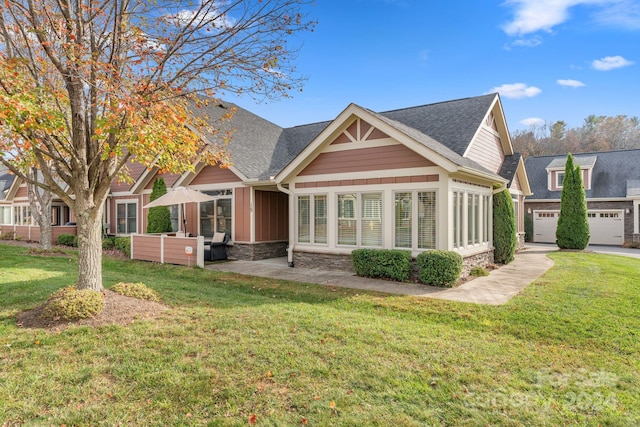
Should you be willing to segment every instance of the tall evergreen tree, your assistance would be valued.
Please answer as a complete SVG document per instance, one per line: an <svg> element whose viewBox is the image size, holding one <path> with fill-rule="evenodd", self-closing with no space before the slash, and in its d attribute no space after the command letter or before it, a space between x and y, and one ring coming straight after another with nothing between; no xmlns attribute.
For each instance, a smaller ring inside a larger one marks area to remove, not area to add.
<svg viewBox="0 0 640 427"><path fill-rule="evenodd" d="M493 195L493 234L494 256L494 262L501 264L507 264L513 261L517 245L517 241L515 215L513 202L509 191L506 189Z"/></svg>
<svg viewBox="0 0 640 427"><path fill-rule="evenodd" d="M172 228L170 211L167 206L158 206L158 207L149 208L147 226L147 233L158 233L171 232ZM152 192L150 197L150 201L154 201L161 196L167 193L166 185L163 179L159 178L154 181Z"/></svg>
<svg viewBox="0 0 640 427"><path fill-rule="evenodd" d="M579 165L574 166L572 154L568 154L565 169L565 173L563 181L561 199L561 210L556 231L556 244L562 249L584 249L588 244L590 237L589 226L587 216L587 209L586 196L582 180L582 173Z"/></svg>

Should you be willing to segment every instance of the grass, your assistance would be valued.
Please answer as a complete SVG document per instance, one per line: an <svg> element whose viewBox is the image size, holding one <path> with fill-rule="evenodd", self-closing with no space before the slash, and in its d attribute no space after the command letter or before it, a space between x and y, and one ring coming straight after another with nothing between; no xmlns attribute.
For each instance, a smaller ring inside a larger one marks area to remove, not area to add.
<svg viewBox="0 0 640 427"><path fill-rule="evenodd" d="M155 321L97 328L75 327L58 333L17 328L13 316L44 301L51 292L75 282L76 266L74 257L31 257L25 249L0 244L0 425L250 425L391 425L400 426L445 425L637 425L640 421L640 323L639 260L596 254L565 252L551 254L557 265L508 304L496 307L370 293L139 262L104 260L104 279L106 288L122 281L142 282L158 292L172 309Z"/></svg>

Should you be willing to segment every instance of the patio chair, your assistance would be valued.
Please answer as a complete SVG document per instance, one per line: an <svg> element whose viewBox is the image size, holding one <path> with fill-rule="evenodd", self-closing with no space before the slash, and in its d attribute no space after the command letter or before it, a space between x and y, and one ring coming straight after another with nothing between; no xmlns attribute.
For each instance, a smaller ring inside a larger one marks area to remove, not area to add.
<svg viewBox="0 0 640 427"><path fill-rule="evenodd" d="M227 245L230 239L229 233L221 232L216 232L213 236L211 242L205 242L205 259L210 261L227 260Z"/></svg>

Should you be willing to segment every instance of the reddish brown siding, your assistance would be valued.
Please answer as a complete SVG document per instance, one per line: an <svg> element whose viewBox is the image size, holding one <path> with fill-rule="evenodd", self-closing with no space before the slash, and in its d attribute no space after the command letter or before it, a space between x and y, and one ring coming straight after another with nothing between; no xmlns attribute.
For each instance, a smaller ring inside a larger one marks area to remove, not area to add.
<svg viewBox="0 0 640 427"><path fill-rule="evenodd" d="M167 263L185 265L195 265L197 258L197 241L192 238L166 238L164 241L164 262ZM185 249L188 245L192 248L192 256L186 256Z"/></svg>
<svg viewBox="0 0 640 427"><path fill-rule="evenodd" d="M235 205L235 233L234 240L240 241L249 242L251 237L250 210L251 212L250 193L250 188L246 187L243 187L234 189Z"/></svg>
<svg viewBox="0 0 640 427"><path fill-rule="evenodd" d="M15 198L24 198L28 197L27 187L26 184L20 185L14 197Z"/></svg>
<svg viewBox="0 0 640 427"><path fill-rule="evenodd" d="M159 242L159 238L156 236L135 236L134 245L134 259L157 262L161 262L161 254Z"/></svg>
<svg viewBox="0 0 640 427"><path fill-rule="evenodd" d="M439 174L432 174L430 175L407 176L399 177L373 178L367 179L340 180L332 181L321 181L301 183L296 183L294 187L300 189L303 188L315 188L341 186L362 185L372 185L420 182L439 182Z"/></svg>
<svg viewBox="0 0 640 427"><path fill-rule="evenodd" d="M317 156L299 175L301 176L371 171L407 168L434 166L434 163L422 157L403 145L398 144L389 146L377 147L343 151L324 153Z"/></svg>
<svg viewBox="0 0 640 427"><path fill-rule="evenodd" d="M152 190L155 179L163 179L168 189L169 188L176 182L176 181L180 176L180 174L174 174L166 173L164 174L156 174L156 176L150 180L145 189Z"/></svg>
<svg viewBox="0 0 640 427"><path fill-rule="evenodd" d="M288 240L288 195L277 192L261 191L255 190L255 203L256 207L255 212L256 224L255 228L256 242L260 242L280 240Z"/></svg>
<svg viewBox="0 0 640 427"><path fill-rule="evenodd" d="M217 166L213 166L207 165L202 170L194 179L189 185L213 184L233 182L237 182L242 181L229 169L224 169Z"/></svg>

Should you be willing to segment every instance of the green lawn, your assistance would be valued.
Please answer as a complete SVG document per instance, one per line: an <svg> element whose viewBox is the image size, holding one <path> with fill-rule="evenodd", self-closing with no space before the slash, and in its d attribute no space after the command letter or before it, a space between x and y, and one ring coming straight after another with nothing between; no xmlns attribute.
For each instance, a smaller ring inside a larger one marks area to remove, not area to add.
<svg viewBox="0 0 640 427"><path fill-rule="evenodd" d="M553 253L555 267L505 306L496 307L369 293L138 262L104 260L105 287L121 281L143 282L158 291L172 308L157 321L97 328L75 327L58 333L16 328L15 315L44 301L55 289L73 284L76 267L73 257L42 257L26 255L26 249L0 244L0 425L250 425L360 425L403 426L444 425L636 425L640 423L640 260L595 254Z"/></svg>

